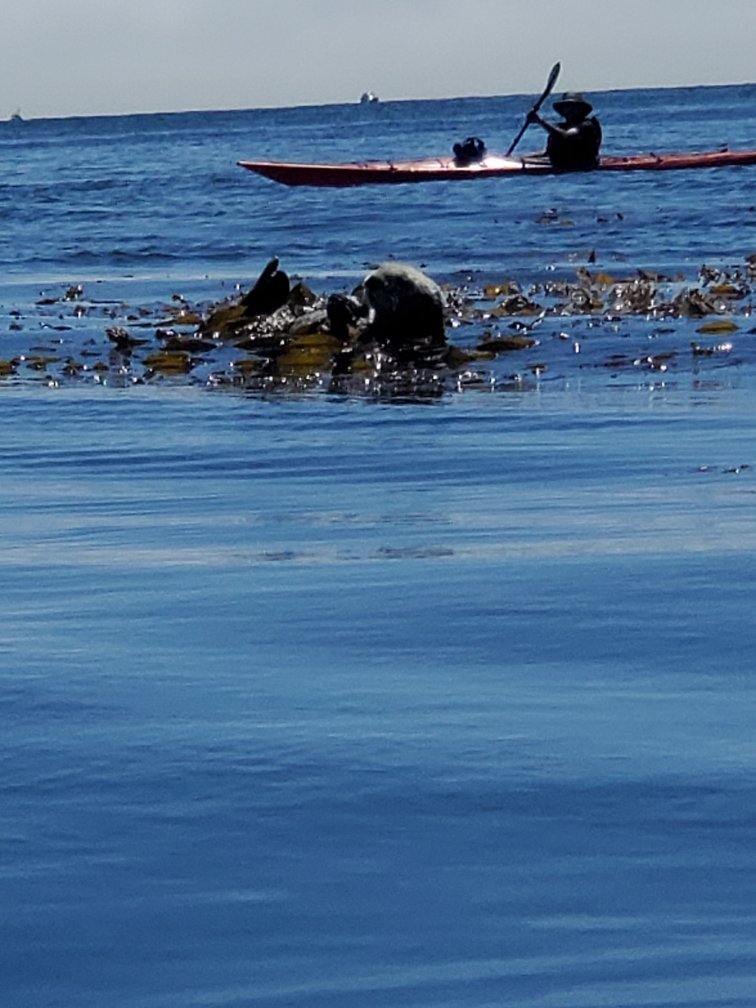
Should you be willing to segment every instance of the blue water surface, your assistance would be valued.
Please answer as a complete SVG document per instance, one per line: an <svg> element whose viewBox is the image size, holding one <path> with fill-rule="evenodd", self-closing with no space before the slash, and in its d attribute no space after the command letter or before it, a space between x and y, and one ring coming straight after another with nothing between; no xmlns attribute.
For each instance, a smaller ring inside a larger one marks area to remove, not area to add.
<svg viewBox="0 0 756 1008"><path fill-rule="evenodd" d="M429 402L325 394L259 395L178 380L125 386L0 377L0 566L3 587L0 629L0 993L12 1008L274 1008L486 1008L502 1004L532 1008L751 1008L756 988L754 885L754 555L756 551L756 361L749 292L740 304L729 351L698 359L687 352L698 322L635 320L596 332L586 320L555 321L539 348L550 368L526 381L463 387ZM528 285L590 265L623 276L650 269L697 283L700 266L742 272L756 247L754 169L584 176L334 191L284 189L235 167L240 157L321 160L423 155L473 133L504 149L519 126L527 99L511 97L273 110L0 123L0 360L52 334L61 306L35 312L41 296L80 282L107 304L151 304L174 294L217 300L254 278L271 253L318 290L350 288L370 264L391 256L422 264L438 281L478 283L511 276ZM611 152L754 146L756 87L615 92L593 96ZM645 367L643 353L674 350L670 368ZM598 366L614 350L629 364Z"/></svg>

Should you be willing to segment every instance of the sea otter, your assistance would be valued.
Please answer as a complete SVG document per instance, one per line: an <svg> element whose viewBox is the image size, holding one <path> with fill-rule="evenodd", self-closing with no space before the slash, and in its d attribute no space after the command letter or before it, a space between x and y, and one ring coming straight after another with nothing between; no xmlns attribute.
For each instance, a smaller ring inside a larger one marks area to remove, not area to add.
<svg viewBox="0 0 756 1008"><path fill-rule="evenodd" d="M371 340L395 352L421 351L444 346L446 342L444 320L445 298L437 283L416 267L404 263L388 262L380 265L367 276L363 283L363 298L369 312L367 334Z"/></svg>

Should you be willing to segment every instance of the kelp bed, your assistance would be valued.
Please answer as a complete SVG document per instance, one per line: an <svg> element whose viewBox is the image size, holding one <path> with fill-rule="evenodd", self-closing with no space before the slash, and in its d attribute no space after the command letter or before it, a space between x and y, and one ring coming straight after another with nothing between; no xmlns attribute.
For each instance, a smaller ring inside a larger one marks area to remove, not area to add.
<svg viewBox="0 0 756 1008"><path fill-rule="evenodd" d="M572 275L526 285L507 278L496 280L469 275L445 286L447 347L432 357L408 354L400 361L376 344L362 344L354 333L351 346L333 334L327 317L327 295L317 293L301 281L292 284L284 305L271 312L248 313L241 290L218 302L192 303L178 292L157 303L137 305L118 300L98 300L87 285L75 284L48 291L27 307L4 306L1 317L0 388L29 382L55 387L88 383L124 388L145 383L188 384L260 394L327 393L341 395L427 398L466 390L515 391L588 373L607 383L669 382L687 375L695 377L756 362L756 322L753 313L756 253L732 268L701 266L694 281L641 270L623 278L581 266Z"/></svg>

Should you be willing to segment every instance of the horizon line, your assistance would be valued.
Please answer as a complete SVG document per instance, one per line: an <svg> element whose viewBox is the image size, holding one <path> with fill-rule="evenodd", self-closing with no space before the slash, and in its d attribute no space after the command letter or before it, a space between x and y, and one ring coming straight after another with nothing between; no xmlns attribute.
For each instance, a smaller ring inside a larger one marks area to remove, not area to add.
<svg viewBox="0 0 756 1008"><path fill-rule="evenodd" d="M174 109L136 110L117 112L73 112L23 116L20 107L3 122L9 123L89 118L120 118L159 115L222 114L234 112L276 111L321 108L336 108L358 106L362 104L358 98L353 100L250 106L231 106L223 108L197 107ZM756 81L730 81L715 83L649 85L588 89L591 95L624 93L631 91L657 91L746 87L756 85ZM374 104L383 105L417 102L438 102L468 100L521 98L533 97L530 92L512 92L496 94L463 94L433 97L411 97L380 99Z"/></svg>

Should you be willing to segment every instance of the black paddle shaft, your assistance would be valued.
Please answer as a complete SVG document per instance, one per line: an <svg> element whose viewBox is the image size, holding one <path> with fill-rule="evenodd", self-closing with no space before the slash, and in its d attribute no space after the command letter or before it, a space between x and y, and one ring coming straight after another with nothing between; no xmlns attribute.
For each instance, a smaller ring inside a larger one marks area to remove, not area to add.
<svg viewBox="0 0 756 1008"><path fill-rule="evenodd" d="M551 93L557 81L561 69L561 65L558 61L552 68L549 75L545 89L532 107L532 112L537 112ZM526 121L511 144L505 156L510 156L522 138L529 125L527 118Z"/></svg>

